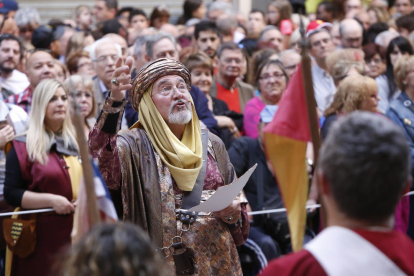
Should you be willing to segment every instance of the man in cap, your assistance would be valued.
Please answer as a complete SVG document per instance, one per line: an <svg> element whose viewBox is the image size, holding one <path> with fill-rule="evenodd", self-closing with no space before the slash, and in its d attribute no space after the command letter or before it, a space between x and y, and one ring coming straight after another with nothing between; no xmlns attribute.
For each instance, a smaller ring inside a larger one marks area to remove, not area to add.
<svg viewBox="0 0 414 276"><path fill-rule="evenodd" d="M4 15L8 17L14 18L17 10L19 9L18 3L16 1L12 0L3 0L1 1L0 2L0 14Z"/></svg>
<svg viewBox="0 0 414 276"><path fill-rule="evenodd" d="M118 60L113 76L111 90L96 124L90 135L89 145L92 156L98 159L101 171L112 194L119 216L137 224L147 231L155 246L165 254L169 275L177 274L188 275L196 273L200 275L242 275L236 247L247 239L249 225L243 197L239 197L225 209L211 214L184 211L200 203L200 198L207 199L218 187L231 183L235 178L235 174L222 141L200 124L190 94L190 74L187 68L179 62L171 59L160 58L145 65L130 85L130 68L134 60L130 56L122 67L122 59ZM139 116L139 120L130 130L120 131L120 124L126 103L125 92L129 88L129 100Z"/></svg>
<svg viewBox="0 0 414 276"><path fill-rule="evenodd" d="M43 49L47 49L51 50L52 56L60 61L64 62L67 48L67 45L70 38L74 33L74 31L71 27L60 25L53 27L49 25L42 25L34 30L31 41L32 45L36 48Z"/></svg>
<svg viewBox="0 0 414 276"><path fill-rule="evenodd" d="M326 62L326 57L334 50L334 46L330 31L332 28L332 24L318 20L310 22L307 28L306 35L308 37L310 44L310 55L314 58L315 62L311 68L314 88L315 98L319 109L322 112L328 107L333 98L334 93L337 91L333 80L327 71Z"/></svg>
<svg viewBox="0 0 414 276"><path fill-rule="evenodd" d="M414 242L403 233L393 230L396 207L401 198L408 190L412 181L410 173L410 153L406 139L400 129L387 118L368 112L354 112L338 121L332 128L321 149L318 167L318 184L327 215L327 228L305 246L303 250L270 263L261 276L276 275L302 275L306 276L341 275L414 275L414 266L412 260L414 253Z"/></svg>

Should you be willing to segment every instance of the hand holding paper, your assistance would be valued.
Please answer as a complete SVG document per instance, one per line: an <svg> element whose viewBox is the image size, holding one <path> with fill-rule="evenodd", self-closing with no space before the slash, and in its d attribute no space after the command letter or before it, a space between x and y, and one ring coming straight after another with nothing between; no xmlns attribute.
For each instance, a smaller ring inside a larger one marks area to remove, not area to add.
<svg viewBox="0 0 414 276"><path fill-rule="evenodd" d="M187 211L198 212L215 212L220 211L224 209L230 205L237 196L243 189L251 175L258 165L256 164L251 168L243 175L236 181L228 185L219 188L208 200L201 204L191 208Z"/></svg>

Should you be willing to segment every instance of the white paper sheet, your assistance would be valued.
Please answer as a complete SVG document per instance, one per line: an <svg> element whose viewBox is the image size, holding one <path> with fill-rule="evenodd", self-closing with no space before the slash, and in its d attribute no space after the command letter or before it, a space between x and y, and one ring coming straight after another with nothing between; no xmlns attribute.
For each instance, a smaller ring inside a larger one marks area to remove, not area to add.
<svg viewBox="0 0 414 276"><path fill-rule="evenodd" d="M209 199L199 205L192 207L187 211L198 212L213 212L220 211L224 209L229 206L242 190L246 184L251 175L258 165L256 164L251 168L236 181L231 184L224 186L220 187Z"/></svg>

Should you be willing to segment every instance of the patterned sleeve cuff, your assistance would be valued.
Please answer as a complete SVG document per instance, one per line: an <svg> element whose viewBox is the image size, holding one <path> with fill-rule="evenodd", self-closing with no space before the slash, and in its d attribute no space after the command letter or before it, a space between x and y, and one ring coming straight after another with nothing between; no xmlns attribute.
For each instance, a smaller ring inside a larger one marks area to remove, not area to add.
<svg viewBox="0 0 414 276"><path fill-rule="evenodd" d="M109 114L113 114L120 113L124 108L128 101L125 99L124 98L122 102L116 102L114 101L109 97L107 98L102 110L103 112L107 112Z"/></svg>
<svg viewBox="0 0 414 276"><path fill-rule="evenodd" d="M104 132L111 134L116 134L118 130L120 130L121 126L124 109L125 105L127 104L127 100L125 99L121 102L117 102L113 101L110 97L107 97L106 101L99 116L97 120L97 125L98 129L100 129Z"/></svg>

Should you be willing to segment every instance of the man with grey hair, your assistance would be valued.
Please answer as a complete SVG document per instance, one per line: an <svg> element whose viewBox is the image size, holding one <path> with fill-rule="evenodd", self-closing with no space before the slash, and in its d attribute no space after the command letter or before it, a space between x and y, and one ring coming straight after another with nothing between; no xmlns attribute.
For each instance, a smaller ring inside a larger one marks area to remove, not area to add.
<svg viewBox="0 0 414 276"><path fill-rule="evenodd" d="M327 215L327 228L305 246L303 250L270 263L262 275L289 275L293 271L298 275L414 275L414 269L411 258L414 254L414 242L405 234L394 230L394 219L396 208L402 197L409 189L412 179L410 173L410 152L406 139L400 129L387 118L368 112L354 112L338 120L331 130L321 149L318 167L318 186Z"/></svg>
<svg viewBox="0 0 414 276"><path fill-rule="evenodd" d="M117 61L122 55L122 51L120 46L107 38L103 38L93 43L90 50L90 56L92 61L94 65L94 69L97 74L94 78L95 91L95 95L98 107L98 112L100 111L105 101L111 82L111 78L113 73L115 69L115 65Z"/></svg>
<svg viewBox="0 0 414 276"><path fill-rule="evenodd" d="M363 28L355 19L349 18L341 21L339 30L341 38L342 46L344 48L354 48L361 49L363 40Z"/></svg>
<svg viewBox="0 0 414 276"><path fill-rule="evenodd" d="M282 63L287 74L289 78L290 79L296 71L297 67L297 66L301 61L301 57L299 53L295 50L293 49L289 49L283 51L279 53L279 58Z"/></svg>
<svg viewBox="0 0 414 276"><path fill-rule="evenodd" d="M174 37L168 33L160 32L157 34L146 37L146 51L145 58L148 62L163 58L167 58L179 61L179 56L178 51ZM208 107L208 99L200 89L192 85L191 86L190 93L194 102L195 109L199 118L207 127L212 133L218 134L218 128L217 123ZM138 114L134 110L130 104L127 104L125 111L125 115L128 126L132 126L138 119Z"/></svg>
<svg viewBox="0 0 414 276"><path fill-rule="evenodd" d="M311 69L314 88L315 99L319 109L323 114L324 111L330 104L336 91L336 87L332 78L327 71L326 61L326 57L335 49L330 32L332 28L332 24L318 20L314 20L308 25L306 35L309 39L310 45L310 55L315 59Z"/></svg>
<svg viewBox="0 0 414 276"><path fill-rule="evenodd" d="M267 25L260 34L258 41L258 42L262 42L262 41L266 42L270 42L278 52L283 51L285 47L284 46L284 37L278 27L271 25Z"/></svg>
<svg viewBox="0 0 414 276"><path fill-rule="evenodd" d="M216 20L216 25L221 37L223 42L229 42L233 41L234 43L234 39L238 24L237 19L234 15L222 14Z"/></svg>
<svg viewBox="0 0 414 276"><path fill-rule="evenodd" d="M232 5L226 2L220 1L215 1L210 4L207 15L210 20L215 21L220 15L225 14L231 15L234 14L232 7Z"/></svg>
<svg viewBox="0 0 414 276"><path fill-rule="evenodd" d="M31 7L25 7L20 9L16 12L15 19L16 23L19 29L19 33L21 38L26 46L31 45L31 41L32 35L34 30L39 27L41 23L40 18L40 16L38 12L35 8ZM28 47L25 48L28 49Z"/></svg>

